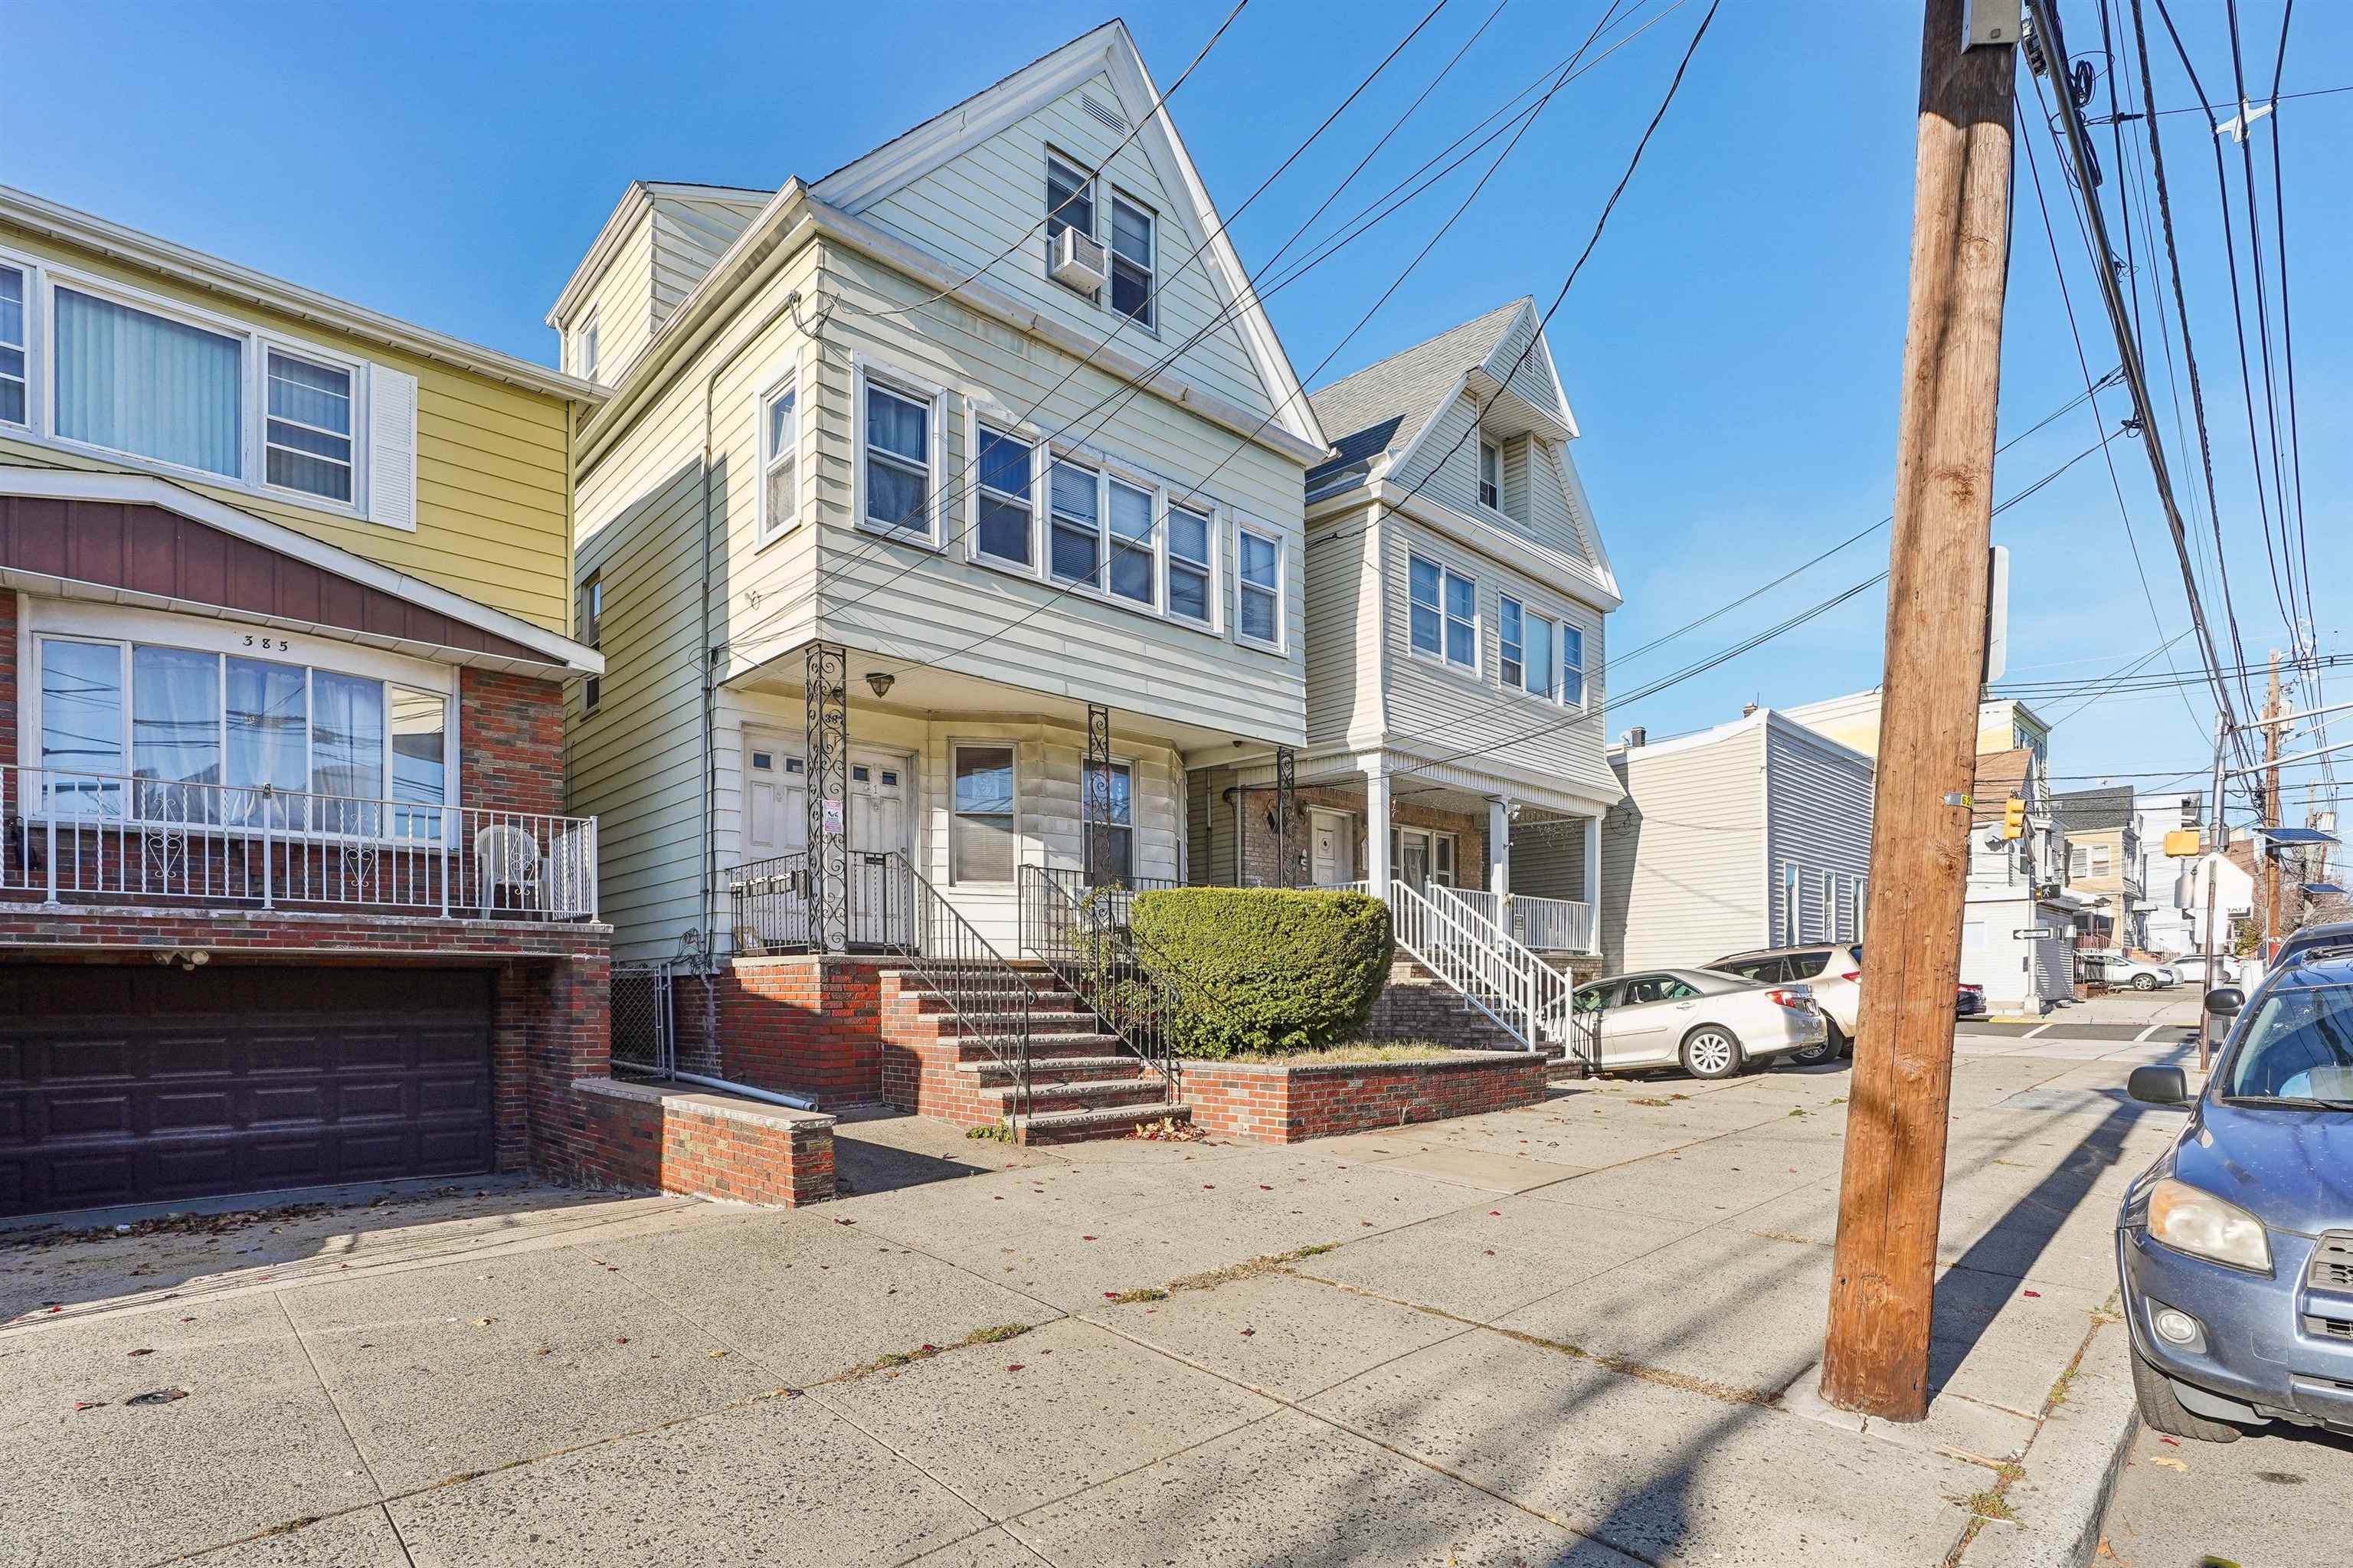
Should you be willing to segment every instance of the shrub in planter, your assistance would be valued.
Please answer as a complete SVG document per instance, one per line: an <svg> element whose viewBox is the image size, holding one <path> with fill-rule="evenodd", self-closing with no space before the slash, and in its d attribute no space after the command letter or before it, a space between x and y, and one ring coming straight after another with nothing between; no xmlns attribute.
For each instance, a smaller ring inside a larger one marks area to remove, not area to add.
<svg viewBox="0 0 2353 1568"><path fill-rule="evenodd" d="M1219 1059L1241 1051L1293 1051L1323 1048L1355 1038L1366 1022L1386 982L1392 952L1390 914L1385 903L1360 893L1264 889L1182 888L1144 892L1134 900L1131 927L1147 952L1175 971L1186 996L1174 1033L1179 1054Z"/></svg>

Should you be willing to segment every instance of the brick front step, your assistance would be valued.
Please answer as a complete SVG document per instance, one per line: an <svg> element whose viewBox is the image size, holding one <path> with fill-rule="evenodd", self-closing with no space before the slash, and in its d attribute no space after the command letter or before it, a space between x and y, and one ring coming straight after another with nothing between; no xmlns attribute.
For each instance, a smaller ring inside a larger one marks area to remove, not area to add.
<svg viewBox="0 0 2353 1568"><path fill-rule="evenodd" d="M1012 1118L1018 1136L1027 1143L1048 1143L1124 1137L1137 1127L1170 1120L1184 1126L1192 1120L1192 1107L1185 1103L1173 1106L1156 1104L1044 1112Z"/></svg>
<svg viewBox="0 0 2353 1568"><path fill-rule="evenodd" d="M1132 1054L1041 1055L1033 1051L1029 1065L1032 1083L1087 1079L1103 1080L1144 1075L1151 1071L1145 1064ZM975 1075L983 1086L993 1086L1011 1083L1018 1075L1015 1065L988 1057L976 1061L968 1059L959 1065L960 1070Z"/></svg>
<svg viewBox="0 0 2353 1568"><path fill-rule="evenodd" d="M1166 1100L1166 1084L1155 1075L1141 1077L1032 1083L1026 1097L1018 1087L1011 1085L981 1087L980 1099L1007 1112L1028 1110L1040 1115L1058 1111L1145 1105L1162 1106Z"/></svg>

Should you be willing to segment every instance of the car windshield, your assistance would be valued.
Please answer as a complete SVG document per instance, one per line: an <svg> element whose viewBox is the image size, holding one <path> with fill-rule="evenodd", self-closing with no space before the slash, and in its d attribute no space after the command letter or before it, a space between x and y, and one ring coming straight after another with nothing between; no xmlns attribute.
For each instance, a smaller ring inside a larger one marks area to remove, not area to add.
<svg viewBox="0 0 2353 1568"><path fill-rule="evenodd" d="M2353 1110L2353 984L2279 986L2264 995L2244 1027L2221 1096L2224 1100L2316 1102L2331 1108Z"/></svg>

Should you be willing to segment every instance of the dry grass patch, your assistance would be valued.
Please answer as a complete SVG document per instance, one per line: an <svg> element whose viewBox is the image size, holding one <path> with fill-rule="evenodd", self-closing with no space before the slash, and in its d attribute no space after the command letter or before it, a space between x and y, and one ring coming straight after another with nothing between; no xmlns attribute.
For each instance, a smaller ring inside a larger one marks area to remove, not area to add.
<svg viewBox="0 0 2353 1568"><path fill-rule="evenodd" d="M1309 1065L1331 1064L1362 1064L1441 1059L1459 1054L1456 1049L1428 1039L1401 1041L1363 1041L1315 1050L1290 1052L1249 1051L1237 1053L1222 1059L1226 1062L1267 1065Z"/></svg>

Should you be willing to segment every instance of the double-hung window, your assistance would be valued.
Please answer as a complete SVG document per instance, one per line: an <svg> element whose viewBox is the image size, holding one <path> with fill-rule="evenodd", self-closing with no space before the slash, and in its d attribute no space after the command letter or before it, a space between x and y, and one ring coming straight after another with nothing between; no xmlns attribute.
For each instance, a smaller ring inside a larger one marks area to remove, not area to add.
<svg viewBox="0 0 2353 1568"><path fill-rule="evenodd" d="M1050 483L1050 572L1058 580L1101 587L1102 506L1098 471L1059 459L1052 464Z"/></svg>
<svg viewBox="0 0 2353 1568"><path fill-rule="evenodd" d="M976 551L980 556L1027 569L1033 567L1033 447L1029 442L982 423L976 427Z"/></svg>
<svg viewBox="0 0 2353 1568"><path fill-rule="evenodd" d="M1050 253L1064 229L1075 228L1092 239L1095 231L1092 182L1085 173L1062 159L1050 155L1047 161L1047 219Z"/></svg>
<svg viewBox="0 0 2353 1568"><path fill-rule="evenodd" d="M1167 608L1169 614L1208 626L1213 622L1211 583L1215 580L1211 557L1212 523L1207 514L1172 503L1168 510L1166 541L1167 563Z"/></svg>
<svg viewBox="0 0 2353 1568"><path fill-rule="evenodd" d="M574 373L584 379L594 380L597 375L599 357L599 326L596 315L593 313L576 332L573 345Z"/></svg>
<svg viewBox="0 0 2353 1568"><path fill-rule="evenodd" d="M1566 705L1582 708L1585 705L1585 659L1582 631L1577 627L1564 623L1559 627L1560 651L1560 667L1558 687L1559 700Z"/></svg>
<svg viewBox="0 0 2353 1568"><path fill-rule="evenodd" d="M243 407L243 340L59 285L53 291L53 430L58 438L231 478L242 474Z"/></svg>
<svg viewBox="0 0 2353 1568"><path fill-rule="evenodd" d="M1514 599L1505 596L1499 599L1499 667L1504 683L1508 687L1518 687L1522 683L1525 674L1524 617L1522 606Z"/></svg>
<svg viewBox="0 0 2353 1568"><path fill-rule="evenodd" d="M1109 588L1113 595L1149 607L1156 602L1155 524L1155 492L1112 478L1108 482L1110 553Z"/></svg>
<svg viewBox="0 0 2353 1568"><path fill-rule="evenodd" d="M1478 663L1478 630L1475 581L1416 556L1409 560L1409 633L1412 649L1475 671Z"/></svg>
<svg viewBox="0 0 2353 1568"><path fill-rule="evenodd" d="M1243 639L1275 647L1282 642L1281 624L1282 548L1276 539L1244 527L1237 529L1237 633Z"/></svg>
<svg viewBox="0 0 2353 1568"><path fill-rule="evenodd" d="M950 842L951 879L957 884L1013 882L1017 850L1014 756L1010 746L959 746L954 748L954 781Z"/></svg>
<svg viewBox="0 0 2353 1568"><path fill-rule="evenodd" d="M761 425L762 482L758 536L763 543L790 528L797 521L799 439L797 382L789 377L766 394L762 402Z"/></svg>
<svg viewBox="0 0 2353 1568"><path fill-rule="evenodd" d="M1155 223L1152 213L1115 194L1111 201L1111 296L1113 310L1149 329L1156 327L1156 311L1154 293Z"/></svg>
<svg viewBox="0 0 2353 1568"><path fill-rule="evenodd" d="M1098 871L1105 882L1123 885L1132 882L1134 873L1133 784L1132 765L1114 761L1107 767L1108 798L1104 803L1104 821L1089 824L1089 831L1100 835L1101 855Z"/></svg>
<svg viewBox="0 0 2353 1568"><path fill-rule="evenodd" d="M29 399L26 274L20 269L0 265L0 423L21 425L28 423Z"/></svg>
<svg viewBox="0 0 2353 1568"><path fill-rule="evenodd" d="M1501 471L1500 450L1494 443L1482 439L1479 444L1479 468L1478 498L1481 504L1491 509L1500 510L1500 483Z"/></svg>
<svg viewBox="0 0 2353 1568"><path fill-rule="evenodd" d="M1554 670L1555 621L1529 612L1515 599L1504 596L1499 599L1500 673L1504 684L1541 697L1551 697L1555 691Z"/></svg>
<svg viewBox="0 0 2353 1568"><path fill-rule="evenodd" d="M44 635L37 637L40 698L39 747L46 806L58 814L145 821L186 821L438 841L447 800L448 694L335 671L164 645Z"/></svg>
<svg viewBox="0 0 2353 1568"><path fill-rule="evenodd" d="M354 497L353 376L351 368L308 360L274 348L267 352L268 407L264 426L266 482L348 504Z"/></svg>
<svg viewBox="0 0 2353 1568"><path fill-rule="evenodd" d="M870 378L864 388L865 483L864 519L868 526L929 535L932 487L932 408L929 401Z"/></svg>
<svg viewBox="0 0 2353 1568"><path fill-rule="evenodd" d="M600 573L593 573L580 587L577 621L579 641L592 649L601 647L602 584ZM583 683L582 704L584 712L594 713L601 702L601 678L591 674Z"/></svg>

